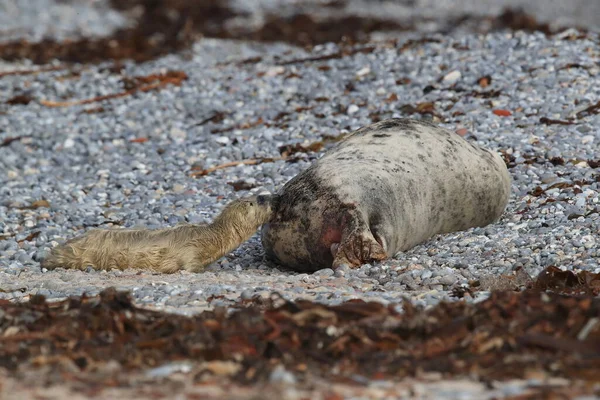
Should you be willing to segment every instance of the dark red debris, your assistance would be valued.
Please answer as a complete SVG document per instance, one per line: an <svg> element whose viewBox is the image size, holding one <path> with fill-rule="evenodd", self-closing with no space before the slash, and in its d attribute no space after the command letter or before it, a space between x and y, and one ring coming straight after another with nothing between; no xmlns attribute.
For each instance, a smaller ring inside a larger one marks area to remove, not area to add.
<svg viewBox="0 0 600 400"><path fill-rule="evenodd" d="M25 138L29 138L31 136L16 136L14 137L8 137L4 139L0 142L0 147L3 147L8 146L12 143L15 142L17 142Z"/></svg>
<svg viewBox="0 0 600 400"><path fill-rule="evenodd" d="M243 302L231 313L220 307L191 318L137 308L127 294L108 289L96 297L73 298L57 303L48 303L40 295L22 305L0 300L0 366L14 372L33 366L49 366L57 370L63 368L66 360L81 374L91 378L102 363L114 360L120 367L121 373L153 367L169 362L185 360L193 362L227 360L240 363L241 369L234 379L240 383L261 382L266 380L271 370L281 364L301 378L305 373L328 378L341 378L359 374L368 378L402 378L424 372L440 372L446 377L475 376L487 380L520 378L533 371L547 375L596 381L600 371L600 298L596 298L599 280L597 276L565 273L552 269L535 281L534 288L523 291L494 291L488 300L476 304L460 302L443 303L427 311L405 304L402 313L392 306L355 300L335 306L327 306L304 300L289 302L275 296L270 300ZM577 296L565 296L552 291L577 293Z"/></svg>
<svg viewBox="0 0 600 400"><path fill-rule="evenodd" d="M94 63L109 60L119 60L130 59L139 62L150 60L166 54L176 53L189 48L194 41L202 36L262 41L266 42L283 41L298 45L309 46L330 41L352 43L367 40L369 32L413 29L413 26L405 26L390 20L353 16L319 19L312 15L300 13L287 17L273 14L268 16L264 25L255 29L245 28L229 29L225 23L229 19L240 16L239 11L232 9L227 0L111 0L112 7L121 11L142 10L134 26L118 30L108 37L58 41L48 39L34 43L22 40L0 44L0 59L9 60L28 59L37 64L46 64L53 60L75 63Z"/></svg>
<svg viewBox="0 0 600 400"><path fill-rule="evenodd" d="M372 46L358 47L352 47L344 46L344 48L340 51L323 55L314 56L296 59L287 60L279 62L278 65L288 65L308 62L325 61L335 59L339 59L350 56L356 54L365 54L372 53L376 48Z"/></svg>
<svg viewBox="0 0 600 400"><path fill-rule="evenodd" d="M309 14L300 8L285 16L274 14L267 16L264 25L257 27L234 27L226 21L246 15L231 7L228 0L110 0L112 8L136 17L132 27L123 28L106 37L57 41L50 39L34 42L18 40L0 44L0 58L8 61L27 59L36 64L47 64L53 60L71 63L96 63L109 60L118 61L128 59L141 62L189 49L196 40L204 36L269 42L282 41L303 46L311 46L328 42L352 44L368 41L370 33L378 31L399 31L416 30L419 23L428 22L427 18L415 21L398 21L390 19L349 15L336 16L329 13L320 13L318 6ZM539 23L534 17L519 10L506 9L499 17L486 17L467 15L446 21L440 33L448 33L466 24L478 32L502 29L541 31L547 34L552 33L548 24ZM429 41L437 42L439 39L426 39L408 40L400 50ZM332 3L321 4L323 8L331 7Z"/></svg>
<svg viewBox="0 0 600 400"><path fill-rule="evenodd" d="M597 297L600 293L600 274L591 273L586 271L576 273L572 271L564 271L554 266L550 266L540 273L533 286L536 289L544 291L555 291L564 294L585 294Z"/></svg>
<svg viewBox="0 0 600 400"><path fill-rule="evenodd" d="M414 26L401 24L392 20L387 20L374 18L354 16L348 16L337 18L318 19L311 15L301 13L286 18L279 15L271 15L267 17L267 22L258 30L247 35L249 39L266 42L281 41L303 46L312 46L321 43L346 41L350 43L363 42L367 41L370 33L377 31L400 31L413 30Z"/></svg>
<svg viewBox="0 0 600 400"><path fill-rule="evenodd" d="M6 101L6 104L13 105L26 105L30 103L33 99L29 95L23 94L19 94L21 95L17 95Z"/></svg>
<svg viewBox="0 0 600 400"><path fill-rule="evenodd" d="M561 157L553 157L549 160L554 166L563 165L565 164L565 160Z"/></svg>
<svg viewBox="0 0 600 400"><path fill-rule="evenodd" d="M553 33L548 23L541 23L533 16L520 9L516 9L506 8L494 21L495 29L501 29L522 30L530 32L540 31L547 35L549 35Z"/></svg>
<svg viewBox="0 0 600 400"><path fill-rule="evenodd" d="M185 72L177 70L169 70L163 73L153 74L145 76L123 77L123 85L126 90L137 89L142 86L158 83L170 84L180 86L183 81L189 79Z"/></svg>
<svg viewBox="0 0 600 400"><path fill-rule="evenodd" d="M49 39L33 43L21 40L0 44L0 58L6 60L28 59L37 64L46 64L55 59L66 62L81 63L93 63L102 61L131 59L138 62L150 60L163 55L178 52L189 47L200 33L210 36L219 36L223 29L223 22L236 14L228 7L227 0L111 0L112 7L121 11L142 10L134 27L119 29L110 36L101 38L83 38L75 40L56 41Z"/></svg>
<svg viewBox="0 0 600 400"><path fill-rule="evenodd" d="M279 147L279 152L283 157L287 157L294 154L301 153L317 152L322 150L325 146L325 141L317 141L307 145L303 145L299 143L291 144L284 145Z"/></svg>
<svg viewBox="0 0 600 400"><path fill-rule="evenodd" d="M545 194L547 190L553 189L557 188L563 190L570 190L574 193L577 194L582 192L581 186L584 186L593 184L593 181L584 180L580 181L578 180L571 182L560 182L552 184L545 188L543 188L540 186L536 186L533 190L528 193L531 195L537 197L539 197Z"/></svg>
<svg viewBox="0 0 600 400"><path fill-rule="evenodd" d="M594 114L599 114L600 112L600 101L598 101L598 102L577 113L576 117L580 119L586 116L588 116Z"/></svg>
<svg viewBox="0 0 600 400"><path fill-rule="evenodd" d="M227 182L229 185L233 187L234 191L249 190L254 188L257 187L257 183L250 183L244 180L240 180L232 182Z"/></svg>
<svg viewBox="0 0 600 400"><path fill-rule="evenodd" d="M435 110L435 103L431 102L422 102L415 105L410 104L406 104L400 107L400 109L403 113L410 114L432 115L437 117L441 119L442 118Z"/></svg>
<svg viewBox="0 0 600 400"><path fill-rule="evenodd" d="M119 92L85 99L66 101L61 101L41 100L40 104L49 107L66 107L89 104L117 98L129 96L137 92L146 92L163 88L170 85L180 86L188 77L185 72L176 70L169 70L164 73L152 74L147 76L127 77L123 77L123 85L126 90Z"/></svg>
<svg viewBox="0 0 600 400"><path fill-rule="evenodd" d="M511 116L512 114L513 113L509 110L501 109L496 109L492 111L495 115L503 117Z"/></svg>
<svg viewBox="0 0 600 400"><path fill-rule="evenodd" d="M561 120L551 119L545 117L541 117L543 118L540 118L540 123L542 123L546 125L571 125L574 123L571 121L565 121Z"/></svg>
<svg viewBox="0 0 600 400"><path fill-rule="evenodd" d="M492 77L489 75L485 75L487 76L480 77L477 81L478 85L484 88L488 87L491 83L492 81Z"/></svg>

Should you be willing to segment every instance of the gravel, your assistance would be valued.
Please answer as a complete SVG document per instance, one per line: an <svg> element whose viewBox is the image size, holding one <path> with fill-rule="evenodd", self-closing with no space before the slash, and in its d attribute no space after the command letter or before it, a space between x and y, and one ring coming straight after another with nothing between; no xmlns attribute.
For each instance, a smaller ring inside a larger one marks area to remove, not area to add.
<svg viewBox="0 0 600 400"><path fill-rule="evenodd" d="M113 10L105 0L81 1L26 0L25 0L18 1L6 1L0 2L0 41L7 41L17 39L24 39L32 41L38 41L48 38L55 38L61 40L76 37L86 37L105 36L115 30L129 25L129 19L117 11Z"/></svg>
<svg viewBox="0 0 600 400"><path fill-rule="evenodd" d="M487 274L501 275L520 267L533 276L549 265L599 272L600 170L591 160L599 161L600 115L583 111L600 101L600 40L596 34L580 35L574 30L548 37L540 33L500 32L490 34L430 35L431 40L404 47L405 41L373 43L376 49L322 61L285 62L340 52L336 44L320 45L309 51L286 45L203 39L184 57L172 55L141 64L125 63L123 76L143 76L176 69L189 75L184 83L97 103L49 108L40 102L85 99L123 91L122 76L109 68L111 64L73 66L51 72L0 76L0 194L0 298L23 300L36 293L57 299L73 294L96 293L108 285L130 290L138 304L188 313L277 291L287 298L306 297L333 304L355 297L392 303L406 298L426 307L451 298L451 289ZM199 178L190 177L191 168L257 157L279 157L279 145L311 143L369 124L374 118L407 117L410 106L432 101L436 115L422 115L448 128L465 132L467 138L512 156L513 195L506 213L497 224L436 237L386 262L354 269L322 270L310 275L283 270L265 261L258 236L200 274L181 273L161 275L137 271L43 271L39 264L52 246L96 227L168 226L183 222L208 223L232 198L277 189L312 162L308 154L293 164L282 161L223 169ZM49 21L27 22L29 1L17 1L7 13L0 12L0 25L11 19L8 29L31 28L22 37L106 34L126 23L125 18L106 10L106 2L81 3L77 16L69 13L48 28ZM62 12L63 3L35 0L52 14ZM23 93L34 99L28 104L9 105L5 102ZM28 68L27 63L0 63L0 72ZM253 189L234 191L229 182L247 182ZM478 78L492 76L489 87L479 87ZM544 124L539 119L563 120L569 124ZM265 9L278 2L252 3ZM511 111L507 117L493 110Z"/></svg>

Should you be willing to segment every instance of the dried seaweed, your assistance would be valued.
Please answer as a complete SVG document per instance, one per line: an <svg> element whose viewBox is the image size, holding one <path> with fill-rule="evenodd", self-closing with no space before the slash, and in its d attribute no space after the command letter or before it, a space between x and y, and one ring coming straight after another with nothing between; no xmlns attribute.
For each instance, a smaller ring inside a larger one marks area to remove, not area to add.
<svg viewBox="0 0 600 400"><path fill-rule="evenodd" d="M282 157L287 157L294 154L299 153L320 152L325 146L325 141L318 141L305 145L299 143L284 145L279 147L279 151Z"/></svg>
<svg viewBox="0 0 600 400"><path fill-rule="evenodd" d="M227 184L233 187L234 191L249 190L254 188L258 186L258 184L254 183L250 183L244 180L236 180L238 181L231 182L227 182Z"/></svg>
<svg viewBox="0 0 600 400"><path fill-rule="evenodd" d="M49 66L51 67L46 67L34 69L20 69L0 72L0 78L7 76L15 76L30 75L34 75L45 72L49 72L63 70L67 68L63 66Z"/></svg>
<svg viewBox="0 0 600 400"><path fill-rule="evenodd" d="M502 29L521 30L529 32L541 32L547 35L549 35L553 33L548 23L541 23L533 16L520 9L505 8L501 14L493 20L495 30L496 29Z"/></svg>
<svg viewBox="0 0 600 400"><path fill-rule="evenodd" d="M287 159L284 157L265 157L261 158L258 158L241 160L228 162L212 167L206 169L194 170L191 171L190 176L196 177L203 176L207 175L218 170L233 167L240 165L256 165L264 163L268 163Z"/></svg>
<svg viewBox="0 0 600 400"><path fill-rule="evenodd" d="M279 62L278 65L282 66L308 62L325 61L334 59L338 59L356 54L367 54L373 52L376 48L373 46L367 46L363 47L344 48L342 51L327 54L302 58L292 59Z"/></svg>
<svg viewBox="0 0 600 400"><path fill-rule="evenodd" d="M576 118L580 119L586 116L594 114L599 114L600 112L600 101L598 101L598 102L592 105L591 105L583 110L576 113Z"/></svg>
<svg viewBox="0 0 600 400"><path fill-rule="evenodd" d="M57 303L47 303L42 296L34 296L28 303L18 304L0 300L0 366L14 372L27 368L49 366L59 371L67 367L88 379L103 379L97 373L102 364L117 362L119 375L181 360L196 363L221 360L235 363L240 369L232 378L239 383L263 382L278 364L300 376L308 374L330 378L352 377L357 373L367 378L394 379L417 375L422 372L438 372L448 376L475 376L485 380L519 378L534 371L547 375L596 381L600 367L600 299L591 294L597 289L598 277L593 274L566 274L553 270L537 279L534 288L521 291L496 291L486 300L475 304L462 302L442 303L426 311L405 303L402 311L391 305L353 300L331 307L306 300L287 301L279 296L242 302L229 313L223 307L190 317L142 309L135 306L128 294L109 289L94 297L76 297ZM546 287L561 291L582 286L586 290L577 290L577 296L568 296L540 290ZM53 375L56 380L66 379L64 375Z"/></svg>
<svg viewBox="0 0 600 400"><path fill-rule="evenodd" d="M566 270L566 272L554 266L550 266L540 273L532 287L538 290L557 292L563 294L588 294L597 297L600 293L600 274L588 272L588 271L575 272Z"/></svg>
<svg viewBox="0 0 600 400"><path fill-rule="evenodd" d="M33 99L29 95L25 94L20 94L14 96L10 99L5 102L6 104L11 105L26 105L30 103Z"/></svg>
<svg viewBox="0 0 600 400"><path fill-rule="evenodd" d="M23 139L30 138L30 136L26 135L22 136L17 136L4 138L0 143L0 147L2 147L9 146L11 143L23 140Z"/></svg>
<svg viewBox="0 0 600 400"><path fill-rule="evenodd" d="M142 10L132 14L138 16L132 27L119 29L108 37L58 41L48 38L38 42L19 40L0 44L0 59L9 60L28 59L37 64L46 64L54 60L72 63L94 63L110 60L120 60L129 59L139 62L151 60L166 54L176 53L189 48L196 39L202 36L251 40L267 42L284 41L295 44L309 46L332 41L350 44L366 40L370 32L376 31L405 30L415 28L411 25L404 26L395 21L375 18L356 16L317 18L313 15L298 13L290 16L268 15L264 24L257 28L241 27L234 28L227 26L226 21L244 15L232 8L226 0L111 0L112 7L121 11Z"/></svg>
<svg viewBox="0 0 600 400"><path fill-rule="evenodd" d="M55 60L70 63L96 63L109 60L119 61L129 59L139 62L151 60L164 55L176 53L189 49L196 39L203 36L269 42L282 41L308 47L327 42L343 43L347 45L366 42L371 32L416 30L417 24L432 21L427 18L401 22L390 19L352 15L339 16L329 13L320 13L318 6L310 14L299 11L290 15L271 14L266 16L264 25L257 27L226 23L232 19L244 17L244 13L229 4L228 0L110 0L111 6L135 19L130 27L119 29L107 37L95 38L83 38L58 41L48 38L38 42L18 40L0 44L0 58L8 61L27 59L36 64L47 64ZM448 21L441 29L441 33L448 33L467 23L480 33L503 29L538 31L548 34L553 33L548 24L540 23L532 16L520 10L507 9L498 17L484 17L467 14ZM425 38L405 41L400 48L400 52L428 42L439 42L439 39ZM340 58L353 51L346 51L326 56L322 59ZM564 68L586 68L577 64L569 64ZM247 63L259 62L258 58L252 58ZM299 60L292 60L286 63L304 62ZM332 7L326 3L322 7Z"/></svg>
<svg viewBox="0 0 600 400"><path fill-rule="evenodd" d="M554 119L550 119L546 117L541 117L539 121L539 122L544 124L547 125L571 125L574 123L571 121L566 121Z"/></svg>
<svg viewBox="0 0 600 400"><path fill-rule="evenodd" d="M227 0L111 0L112 7L121 11L130 11L135 9L138 16L133 26L117 30L110 36L99 38L87 38L59 41L47 38L39 42L31 42L20 40L0 44L0 58L9 61L26 58L36 64L46 64L54 60L72 63L94 63L110 60L118 60L131 59L138 62L149 60L189 48L199 34L218 37L223 35L223 22L237 15L228 7Z"/></svg>
<svg viewBox="0 0 600 400"><path fill-rule="evenodd" d="M287 17L275 14L267 15L265 24L256 31L247 33L245 37L249 39L263 42L282 41L302 46L313 46L320 43L335 42L358 43L367 41L369 33L377 31L405 31L414 29L413 24L401 24L391 19L387 20L378 18L352 15L340 17L318 18L314 15L300 13Z"/></svg>
<svg viewBox="0 0 600 400"><path fill-rule="evenodd" d="M180 86L183 81L187 79L187 74L182 71L168 71L164 73L128 78L124 78L124 86L126 90L121 92L85 99L68 101L62 101L40 100L40 104L49 107L68 107L78 105L83 105L128 96L138 92L146 92L162 88L171 85Z"/></svg>

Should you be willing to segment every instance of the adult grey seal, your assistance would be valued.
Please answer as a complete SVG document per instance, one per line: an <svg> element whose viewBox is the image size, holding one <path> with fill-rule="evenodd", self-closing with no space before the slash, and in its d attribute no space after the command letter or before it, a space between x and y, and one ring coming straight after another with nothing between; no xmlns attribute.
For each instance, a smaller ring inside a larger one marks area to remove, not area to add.
<svg viewBox="0 0 600 400"><path fill-rule="evenodd" d="M347 264L352 267L376 260L383 260L401 251L409 249L436 234L451 232L490 224L500 217L508 202L511 184L506 165L498 154L467 141L455 133L424 121L404 119L388 119L355 131L306 170L292 179L279 191L271 219L262 227L262 240L267 256L282 265L298 271L310 271Z"/></svg>

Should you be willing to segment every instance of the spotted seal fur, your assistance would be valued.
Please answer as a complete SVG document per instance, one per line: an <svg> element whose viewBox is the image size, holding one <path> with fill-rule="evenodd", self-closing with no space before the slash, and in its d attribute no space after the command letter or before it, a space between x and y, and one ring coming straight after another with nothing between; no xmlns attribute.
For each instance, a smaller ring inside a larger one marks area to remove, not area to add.
<svg viewBox="0 0 600 400"><path fill-rule="evenodd" d="M295 270L308 272L343 265L354 266L391 257L398 252L409 249L437 234L484 226L493 222L501 216L508 202L511 184L506 165L498 154L469 142L455 133L424 121L405 119L388 119L355 131L306 170L289 181L279 192L272 218L262 229L262 240L267 256L278 263Z"/></svg>

